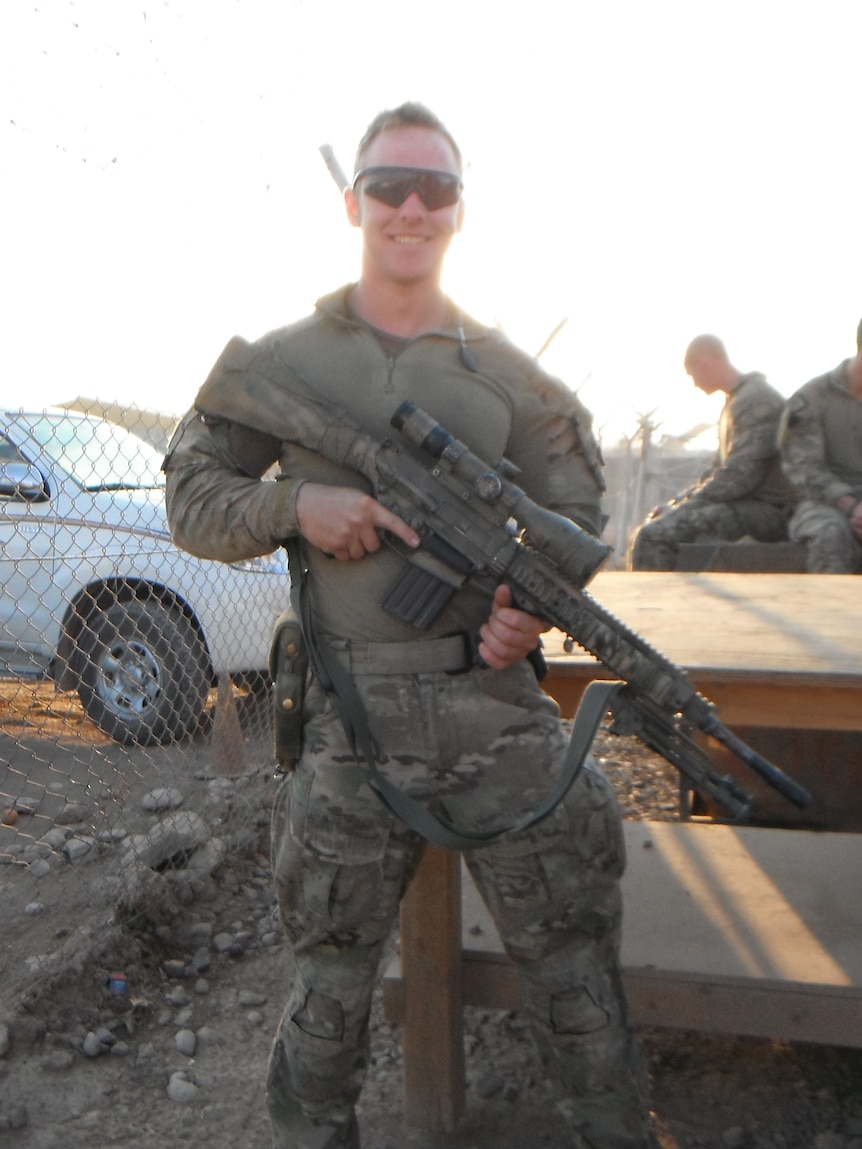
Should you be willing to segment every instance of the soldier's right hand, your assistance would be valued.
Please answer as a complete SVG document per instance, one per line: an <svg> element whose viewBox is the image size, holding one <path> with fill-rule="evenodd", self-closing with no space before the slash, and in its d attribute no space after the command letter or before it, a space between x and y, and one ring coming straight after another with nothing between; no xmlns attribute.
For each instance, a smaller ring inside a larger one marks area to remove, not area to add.
<svg viewBox="0 0 862 1149"><path fill-rule="evenodd" d="M342 561L361 559L367 554L377 551L381 545L380 530L385 529L393 533L409 546L416 547L420 541L419 537L409 525L369 495L353 488L332 486L305 481L298 491L296 502L297 521L303 537L326 554Z"/></svg>

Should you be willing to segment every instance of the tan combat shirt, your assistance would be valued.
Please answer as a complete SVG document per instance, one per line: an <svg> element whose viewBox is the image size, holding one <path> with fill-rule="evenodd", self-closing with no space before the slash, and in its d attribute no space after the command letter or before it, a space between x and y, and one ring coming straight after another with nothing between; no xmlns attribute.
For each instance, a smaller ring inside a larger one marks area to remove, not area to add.
<svg viewBox="0 0 862 1149"><path fill-rule="evenodd" d="M264 336L256 346L270 351L328 399L340 405L374 437L395 437L389 421L403 400L412 400L492 465L505 456L521 470L516 481L531 498L597 534L601 526L602 462L591 428L591 416L574 394L500 334L452 311L452 325L408 342L397 355L388 350L372 330L349 313L346 288L320 301L313 316ZM361 476L299 446L271 441L269 458L264 436L247 436L237 427L209 427L191 412L173 438L166 461L168 518L175 542L200 557L234 561L270 552L296 533L295 495L302 480L369 489ZM357 562L337 562L305 543L315 615L321 628L331 636L378 641L405 641L420 637L414 628L384 612L378 604L404 570L403 560L387 546ZM488 594L468 587L457 594L425 635L429 637L478 628L488 616ZM277 483L258 478L268 461L277 461L281 477Z"/></svg>

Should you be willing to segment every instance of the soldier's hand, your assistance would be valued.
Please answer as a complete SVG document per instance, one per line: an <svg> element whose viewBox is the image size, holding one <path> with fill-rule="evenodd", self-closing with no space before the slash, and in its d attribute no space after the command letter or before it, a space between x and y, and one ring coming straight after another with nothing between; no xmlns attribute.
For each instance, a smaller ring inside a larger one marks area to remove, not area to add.
<svg viewBox="0 0 862 1149"><path fill-rule="evenodd" d="M300 487L296 502L297 521L302 534L311 544L340 561L356 560L376 551L381 547L380 529L387 529L413 548L419 544L419 536L407 523L384 507L371 496L353 488L331 486L307 481Z"/></svg>
<svg viewBox="0 0 862 1149"><path fill-rule="evenodd" d="M478 653L487 665L496 669L505 669L519 661L537 647L541 633L551 628L545 621L535 616L512 607L512 592L508 586L502 584L496 589L490 618L480 629L481 642L478 647Z"/></svg>
<svg viewBox="0 0 862 1149"><path fill-rule="evenodd" d="M862 499L856 503L850 518L850 525L854 535L857 540L862 541Z"/></svg>

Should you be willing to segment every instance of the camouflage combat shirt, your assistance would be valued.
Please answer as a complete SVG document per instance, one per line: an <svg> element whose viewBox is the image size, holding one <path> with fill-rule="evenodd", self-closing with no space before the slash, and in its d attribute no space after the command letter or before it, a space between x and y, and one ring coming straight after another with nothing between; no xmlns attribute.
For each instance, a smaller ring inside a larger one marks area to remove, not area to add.
<svg viewBox="0 0 862 1149"><path fill-rule="evenodd" d="M742 376L736 387L727 396L719 422L719 449L711 468L679 497L703 499L713 502L729 502L744 499L758 499L779 506L791 506L796 496L782 471L778 443L778 431L785 401L760 373L753 372Z"/></svg>
<svg viewBox="0 0 862 1149"><path fill-rule="evenodd" d="M402 402L411 399L482 457L495 465L504 455L519 468L517 483L531 498L597 534L601 528L602 459L591 429L591 416L574 394L498 331L482 325L451 308L451 321L443 328L403 342L382 337L349 311L349 286L319 301L312 316L266 335L256 343L345 410L375 438L392 437L391 417ZM269 553L297 532L295 496L303 480L368 489L361 476L298 446L273 441L270 459L264 449L256 466L244 462L250 442L238 427L206 425L191 411L174 436L165 462L169 524L176 543L199 557L235 561ZM308 544L304 545L317 623L331 636L370 641L415 641L420 632L382 610L378 604L403 571L403 560L387 546L357 562L336 562ZM467 587L454 597L423 636L431 637L463 630L471 634L488 618L487 591ZM275 459L281 473L279 482L259 481L265 464Z"/></svg>
<svg viewBox="0 0 862 1149"><path fill-rule="evenodd" d="M846 495L862 498L862 400L856 398L849 389L847 378L847 360L835 369L806 383L789 399L781 431L781 448L785 472L805 500L833 505Z"/></svg>

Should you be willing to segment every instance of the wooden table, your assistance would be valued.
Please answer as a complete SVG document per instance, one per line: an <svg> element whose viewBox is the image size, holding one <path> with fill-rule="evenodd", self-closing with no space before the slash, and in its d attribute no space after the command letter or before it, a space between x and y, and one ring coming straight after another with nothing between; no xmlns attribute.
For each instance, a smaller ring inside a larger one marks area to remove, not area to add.
<svg viewBox="0 0 862 1149"><path fill-rule="evenodd" d="M613 572L598 575L588 590L603 606L689 673L699 690L717 705L724 724L811 791L816 800L808 810L799 813L719 744L705 740L720 772L733 774L756 797L752 817L764 823L843 831L862 831L862 580L858 576L779 574ZM565 716L572 716L589 681L610 676L591 656L582 652L564 653L562 635L555 631L545 639L550 671L544 687L557 699Z"/></svg>
<svg viewBox="0 0 862 1149"><path fill-rule="evenodd" d="M773 829L739 829L705 824L628 824L630 859L623 892L638 912L627 919L624 934L625 974L636 1022L854 1044L847 1034L862 1034L862 969L847 963L862 930L856 887L862 864L862 837L856 834L815 834ZM717 704L724 723L816 793L818 813L838 818L850 797L859 804L862 786L862 580L855 576L772 574L612 572L596 576L589 592L617 617L690 673L699 690ZM459 856L430 846L402 907L401 962L386 974L385 997L388 1016L403 1023L407 1121L422 1129L454 1131L465 1109L462 1005L517 1008L513 974L487 921L479 950L463 934L482 912L468 888L465 908ZM784 948L812 956L814 976L798 978L798 970L704 964L702 953L722 954L713 935L702 948L689 945L693 930L703 931L691 916L691 882L722 904L725 916L712 922L733 954L740 921L768 923L757 935L758 953ZM545 643L550 669L545 685L569 717L590 680L609 676L590 655L564 652L561 635L551 634ZM763 812L778 798L745 768L744 780ZM662 850L630 849L640 834L660 834ZM684 917L674 924L658 924L654 912L675 904ZM785 756L795 745L798 752L792 763ZM656 869L657 858L677 859ZM731 845L715 833L735 835Z"/></svg>
<svg viewBox="0 0 862 1149"><path fill-rule="evenodd" d="M598 574L588 588L589 593L629 627L690 673L700 690L717 703L726 724L845 730L862 730L862 580L858 576L789 574L611 572ZM572 715L584 686L594 678L610 677L592 657L576 650L568 655L562 649L563 636L554 631L545 639L550 668L546 688L559 702L564 714Z"/></svg>

